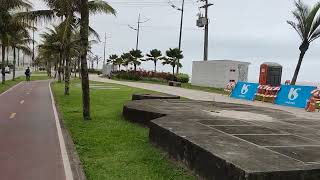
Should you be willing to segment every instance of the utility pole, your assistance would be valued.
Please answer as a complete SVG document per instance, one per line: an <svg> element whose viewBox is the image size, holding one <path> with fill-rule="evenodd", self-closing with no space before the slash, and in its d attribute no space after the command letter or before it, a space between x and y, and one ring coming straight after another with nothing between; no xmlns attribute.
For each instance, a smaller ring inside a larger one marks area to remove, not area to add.
<svg viewBox="0 0 320 180"><path fill-rule="evenodd" d="M139 42L140 28L140 17L141 19L140 13L139 13L137 25L138 29L137 27L137 36L136 45L136 49L137 51L139 46Z"/></svg>
<svg viewBox="0 0 320 180"><path fill-rule="evenodd" d="M130 29L132 29L136 31L137 31L136 44L136 50L140 49L139 48L139 43L140 29L140 24L145 23L151 19L144 20L146 21L141 21L141 14L139 13L137 24L137 28L131 27L133 26L128 25Z"/></svg>
<svg viewBox="0 0 320 180"><path fill-rule="evenodd" d="M180 25L179 39L178 48L181 52L182 36L183 24L184 12L184 8L185 0L182 0L182 3L181 8L179 8L173 4L171 4L170 0L169 2L170 4L172 8L173 8L181 12ZM177 66L177 73L179 73L179 66ZM178 62L179 64L179 59Z"/></svg>
<svg viewBox="0 0 320 180"><path fill-rule="evenodd" d="M32 56L32 66L35 67L34 63L35 59L35 32L34 27L35 29L34 25L34 21L33 23L33 40L32 44L33 42Z"/></svg>
<svg viewBox="0 0 320 180"><path fill-rule="evenodd" d="M197 23L199 27L203 27L204 25L204 61L207 61L208 59L208 49L209 33L209 23L208 12L208 8L214 4L208 3L208 0L200 0L205 2L205 5L199 8L204 8L205 10L205 17L203 18L201 14L199 17L198 23Z"/></svg>
<svg viewBox="0 0 320 180"><path fill-rule="evenodd" d="M107 36L106 38L107 34L105 31L105 35L104 46L104 58L103 65L105 65L106 61L106 42Z"/></svg>

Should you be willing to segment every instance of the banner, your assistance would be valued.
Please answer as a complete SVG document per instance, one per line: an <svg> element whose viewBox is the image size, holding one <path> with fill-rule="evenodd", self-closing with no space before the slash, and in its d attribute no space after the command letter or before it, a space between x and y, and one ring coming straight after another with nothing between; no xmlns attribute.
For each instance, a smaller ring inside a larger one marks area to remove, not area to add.
<svg viewBox="0 0 320 180"><path fill-rule="evenodd" d="M256 83L238 82L236 85L236 86L232 92L231 97L239 99L244 99L253 101L255 97L255 95L258 89L258 84Z"/></svg>
<svg viewBox="0 0 320 180"><path fill-rule="evenodd" d="M297 107L301 108L305 108L306 105L311 96L311 91L312 91L317 88L316 87L310 86L296 86L286 85L282 85L277 97L275 101L275 104L287 106Z"/></svg>

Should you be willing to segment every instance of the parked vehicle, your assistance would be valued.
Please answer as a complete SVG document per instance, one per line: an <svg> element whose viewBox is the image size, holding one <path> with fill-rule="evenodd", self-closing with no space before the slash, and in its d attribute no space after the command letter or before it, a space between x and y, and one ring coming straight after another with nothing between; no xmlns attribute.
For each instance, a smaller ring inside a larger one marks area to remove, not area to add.
<svg viewBox="0 0 320 180"><path fill-rule="evenodd" d="M6 67L5 68L5 73L10 74L11 72L10 67L8 66Z"/></svg>

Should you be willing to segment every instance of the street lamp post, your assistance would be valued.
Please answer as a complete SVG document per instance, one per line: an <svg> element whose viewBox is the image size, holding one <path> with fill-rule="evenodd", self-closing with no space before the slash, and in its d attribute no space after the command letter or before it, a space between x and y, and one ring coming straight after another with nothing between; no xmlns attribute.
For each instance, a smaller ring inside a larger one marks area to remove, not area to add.
<svg viewBox="0 0 320 180"><path fill-rule="evenodd" d="M171 4L171 8L172 7L177 10L181 12L180 25L179 40L178 47L181 52L182 37L183 25L184 12L184 8L185 0L182 0L182 3L181 8L179 8L173 4ZM179 66L177 66L177 75L179 72ZM178 62L179 64L179 59Z"/></svg>

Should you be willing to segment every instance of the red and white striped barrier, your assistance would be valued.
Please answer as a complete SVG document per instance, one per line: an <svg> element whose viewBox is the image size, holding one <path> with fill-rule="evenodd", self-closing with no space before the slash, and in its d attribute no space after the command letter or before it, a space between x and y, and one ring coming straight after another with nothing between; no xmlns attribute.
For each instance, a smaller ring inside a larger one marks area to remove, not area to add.
<svg viewBox="0 0 320 180"><path fill-rule="evenodd" d="M272 102L274 102L274 101L277 96L277 95L281 88L280 86L278 87L273 87L269 85L259 85L258 88L258 93L257 91L256 96L262 97L263 98L262 101L265 102L265 98L272 98Z"/></svg>

